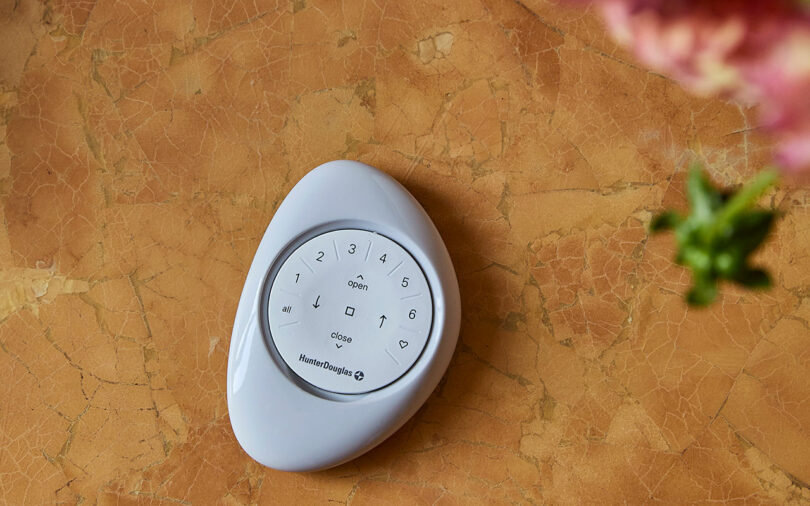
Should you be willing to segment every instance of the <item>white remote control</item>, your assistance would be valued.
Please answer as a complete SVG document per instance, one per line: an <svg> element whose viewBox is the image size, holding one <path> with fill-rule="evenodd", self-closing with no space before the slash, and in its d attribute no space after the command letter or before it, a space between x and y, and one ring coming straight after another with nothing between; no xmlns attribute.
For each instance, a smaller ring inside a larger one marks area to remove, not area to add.
<svg viewBox="0 0 810 506"><path fill-rule="evenodd" d="M227 392L230 420L238 442L252 458L267 466L287 471L307 471L331 467L355 458L380 443L405 423L425 401L445 372L455 347L460 327L460 301L457 281L447 249L433 224L416 200L390 176L362 163L342 160L323 164L306 175L283 201L266 231L249 270L236 315L229 354Z"/></svg>

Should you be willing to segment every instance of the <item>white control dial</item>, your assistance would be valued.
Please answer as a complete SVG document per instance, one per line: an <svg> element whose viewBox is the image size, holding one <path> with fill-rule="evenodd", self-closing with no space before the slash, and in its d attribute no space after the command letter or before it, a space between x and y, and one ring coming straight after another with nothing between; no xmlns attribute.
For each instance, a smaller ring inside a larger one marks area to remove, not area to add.
<svg viewBox="0 0 810 506"><path fill-rule="evenodd" d="M433 316L433 305L430 287L419 265L402 246L382 235L364 230L345 229L327 232L310 239L296 249L284 260L271 285L267 311L272 339L281 357L296 374L312 385L328 391L344 394L366 393L388 385L407 372L421 354L430 334Z"/></svg>

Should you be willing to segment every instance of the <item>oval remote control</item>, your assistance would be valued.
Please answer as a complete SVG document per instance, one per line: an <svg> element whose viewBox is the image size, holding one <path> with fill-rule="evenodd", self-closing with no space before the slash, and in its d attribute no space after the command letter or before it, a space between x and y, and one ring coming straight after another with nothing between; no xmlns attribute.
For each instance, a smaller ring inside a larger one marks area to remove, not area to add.
<svg viewBox="0 0 810 506"><path fill-rule="evenodd" d="M227 379L228 409L232 428L242 448L255 460L268 467L290 471L311 471L335 466L359 456L389 437L417 411L439 382L448 365L456 345L460 324L460 300L457 280L447 249L431 220L413 196L390 176L359 162L340 160L323 164L307 174L284 199L265 232L249 270L237 310L229 352Z"/></svg>

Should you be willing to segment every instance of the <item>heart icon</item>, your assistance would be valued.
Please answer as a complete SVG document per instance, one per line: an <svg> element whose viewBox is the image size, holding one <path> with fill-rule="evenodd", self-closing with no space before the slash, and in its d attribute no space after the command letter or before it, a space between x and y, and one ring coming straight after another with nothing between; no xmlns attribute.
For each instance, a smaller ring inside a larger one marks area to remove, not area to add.
<svg viewBox="0 0 810 506"><path fill-rule="evenodd" d="M399 344L401 348L402 349L403 349L408 346L408 341L403 340L399 340Z"/></svg>

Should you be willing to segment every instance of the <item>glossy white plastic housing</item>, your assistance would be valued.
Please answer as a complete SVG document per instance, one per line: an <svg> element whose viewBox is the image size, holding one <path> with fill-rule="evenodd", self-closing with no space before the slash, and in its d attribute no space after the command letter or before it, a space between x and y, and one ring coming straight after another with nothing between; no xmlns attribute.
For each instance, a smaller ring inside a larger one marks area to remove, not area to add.
<svg viewBox="0 0 810 506"><path fill-rule="evenodd" d="M268 467L290 471L311 471L335 466L359 456L382 442L406 422L426 400L446 370L456 345L460 323L460 301L457 279L447 250L437 230L418 202L394 179L376 169L358 162L341 160L324 164L311 171L291 190L272 219L259 246L248 274L238 307L230 346L227 379L228 408L232 427L239 443L252 458ZM387 386L363 394L340 394L321 389L303 380L288 367L277 351L270 333L267 316L270 286L283 261L299 246L314 237L329 231L342 229L365 230L383 235L401 245L420 266L430 287L433 309L432 327L422 353L409 370Z"/></svg>

